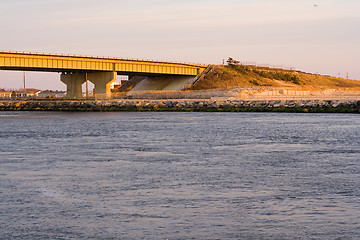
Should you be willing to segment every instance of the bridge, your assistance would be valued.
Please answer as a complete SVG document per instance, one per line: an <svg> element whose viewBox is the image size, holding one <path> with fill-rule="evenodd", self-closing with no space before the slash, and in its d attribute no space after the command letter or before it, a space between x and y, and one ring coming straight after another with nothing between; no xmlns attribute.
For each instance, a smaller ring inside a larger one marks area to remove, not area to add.
<svg viewBox="0 0 360 240"><path fill-rule="evenodd" d="M117 75L128 75L130 79L134 77L143 78L139 85L139 90L178 90L185 85L191 84L195 79L195 77L201 74L207 67L206 65L155 61L112 58L89 56L71 55L49 54L18 52L0 52L0 70L38 71L53 72L57 72L61 73L60 80L67 85L67 98L82 98L82 85L89 80L94 84L94 91L95 97L100 99L111 98L110 84L117 79Z"/></svg>

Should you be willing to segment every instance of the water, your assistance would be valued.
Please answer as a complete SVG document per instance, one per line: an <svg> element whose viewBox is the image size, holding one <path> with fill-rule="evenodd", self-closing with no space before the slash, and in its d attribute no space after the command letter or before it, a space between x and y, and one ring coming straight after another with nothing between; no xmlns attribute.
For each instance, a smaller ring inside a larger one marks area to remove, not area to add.
<svg viewBox="0 0 360 240"><path fill-rule="evenodd" d="M0 239L360 239L360 115L263 113L104 113L0 112Z"/></svg>

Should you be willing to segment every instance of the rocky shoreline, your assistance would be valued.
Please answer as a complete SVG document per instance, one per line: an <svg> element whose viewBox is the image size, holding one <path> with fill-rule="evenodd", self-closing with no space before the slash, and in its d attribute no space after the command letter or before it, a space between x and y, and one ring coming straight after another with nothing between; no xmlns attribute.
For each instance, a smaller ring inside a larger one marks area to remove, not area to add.
<svg viewBox="0 0 360 240"><path fill-rule="evenodd" d="M0 111L215 111L242 112L240 111L278 112L323 112L346 113L360 113L360 100L354 100L341 101L337 100L252 100L214 99L204 99L206 100L192 99L160 100L148 100L123 99L119 100L54 100L49 100L45 101L35 100L28 101L14 100L4 100L0 101Z"/></svg>

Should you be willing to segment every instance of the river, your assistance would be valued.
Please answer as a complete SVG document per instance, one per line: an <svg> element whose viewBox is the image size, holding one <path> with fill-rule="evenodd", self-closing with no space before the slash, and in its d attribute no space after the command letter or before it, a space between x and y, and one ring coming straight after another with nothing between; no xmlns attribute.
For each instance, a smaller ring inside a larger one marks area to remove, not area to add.
<svg viewBox="0 0 360 240"><path fill-rule="evenodd" d="M41 112L0 112L0 239L360 239L360 115L350 114L240 113L141 112L89 113Z"/></svg>

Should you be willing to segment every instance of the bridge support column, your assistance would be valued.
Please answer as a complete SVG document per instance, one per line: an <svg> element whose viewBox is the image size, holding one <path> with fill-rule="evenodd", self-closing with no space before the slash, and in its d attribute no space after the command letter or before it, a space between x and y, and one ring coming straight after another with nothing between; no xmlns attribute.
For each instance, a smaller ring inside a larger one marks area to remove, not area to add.
<svg viewBox="0 0 360 240"><path fill-rule="evenodd" d="M94 94L95 98L100 99L104 99L111 98L111 91L110 87L111 83L115 81L117 78L117 73L115 72L96 72L94 73L89 73L88 76L88 80L92 82L95 86L94 90Z"/></svg>
<svg viewBox="0 0 360 240"><path fill-rule="evenodd" d="M67 93L66 97L69 98L78 98L78 99L83 97L82 92L82 84L86 81L86 77L85 74L81 73L74 73L66 74L62 73L60 79L62 82L66 84L67 88Z"/></svg>

